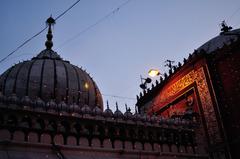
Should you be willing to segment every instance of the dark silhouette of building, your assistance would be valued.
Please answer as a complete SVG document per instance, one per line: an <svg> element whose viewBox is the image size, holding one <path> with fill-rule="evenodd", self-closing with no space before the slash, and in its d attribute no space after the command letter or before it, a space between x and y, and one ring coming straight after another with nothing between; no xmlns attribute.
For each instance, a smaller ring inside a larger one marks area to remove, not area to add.
<svg viewBox="0 0 240 159"><path fill-rule="evenodd" d="M140 95L137 102L138 110L133 115L127 105L125 113L121 113L116 102L116 112L111 111L107 103L107 107L103 112L103 105L101 93L93 80L86 72L64 60L52 49L53 44L51 27L55 22L53 18L47 19L48 29L46 48L30 60L22 62L11 67L0 76L0 159L41 159L45 158L56 159L99 158L130 158L134 159L141 158L183 159L202 158L235 158L239 144L239 114L238 101L239 93L239 52L239 30L231 31L225 29L221 35L211 40L198 49L185 60L183 65L173 66L169 71L169 75L165 74L164 80L162 76L151 89L144 90Z"/></svg>

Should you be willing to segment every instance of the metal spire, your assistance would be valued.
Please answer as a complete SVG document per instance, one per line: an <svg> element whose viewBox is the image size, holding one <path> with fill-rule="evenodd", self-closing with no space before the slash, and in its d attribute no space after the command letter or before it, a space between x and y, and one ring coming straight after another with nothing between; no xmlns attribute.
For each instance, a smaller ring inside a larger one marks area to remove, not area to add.
<svg viewBox="0 0 240 159"><path fill-rule="evenodd" d="M116 110L118 110L118 103L116 101Z"/></svg>
<svg viewBox="0 0 240 159"><path fill-rule="evenodd" d="M46 36L47 37L47 41L45 43L46 49L51 50L51 49L53 45L52 38L53 38L52 31L51 27L55 24L55 20L50 16L47 20L46 23L48 26L48 32Z"/></svg>
<svg viewBox="0 0 240 159"><path fill-rule="evenodd" d="M109 109L109 104L107 99L107 109Z"/></svg>

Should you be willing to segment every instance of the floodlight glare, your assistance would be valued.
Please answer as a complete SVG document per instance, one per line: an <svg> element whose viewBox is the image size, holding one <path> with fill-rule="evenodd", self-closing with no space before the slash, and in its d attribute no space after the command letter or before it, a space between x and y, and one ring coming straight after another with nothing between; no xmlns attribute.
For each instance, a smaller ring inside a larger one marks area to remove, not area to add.
<svg viewBox="0 0 240 159"><path fill-rule="evenodd" d="M152 77L154 77L160 75L160 72L156 69L151 69L148 71L148 75Z"/></svg>

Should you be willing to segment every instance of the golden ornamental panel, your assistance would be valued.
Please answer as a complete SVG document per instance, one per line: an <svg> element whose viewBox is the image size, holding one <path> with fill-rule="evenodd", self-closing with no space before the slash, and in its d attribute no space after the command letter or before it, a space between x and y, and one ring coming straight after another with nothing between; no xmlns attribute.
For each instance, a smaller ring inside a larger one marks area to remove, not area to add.
<svg viewBox="0 0 240 159"><path fill-rule="evenodd" d="M159 95L156 99L154 103L156 103L153 105L160 105L173 97L182 90L195 82L196 82L197 86L197 89L200 97L200 101L203 109L204 116L206 120L207 130L210 137L210 143L213 144L219 142L221 142L221 136L220 138L219 128L217 123L215 111L214 111L212 99L209 90L207 83L207 82L203 67L191 71L183 77L173 84L166 88L163 88Z"/></svg>

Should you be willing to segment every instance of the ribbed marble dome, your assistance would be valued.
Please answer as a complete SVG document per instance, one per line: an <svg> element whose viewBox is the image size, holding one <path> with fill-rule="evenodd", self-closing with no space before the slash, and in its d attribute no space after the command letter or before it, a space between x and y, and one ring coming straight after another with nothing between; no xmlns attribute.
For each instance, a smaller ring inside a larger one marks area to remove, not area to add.
<svg viewBox="0 0 240 159"><path fill-rule="evenodd" d="M221 48L225 45L228 45L232 43L233 42L237 41L238 37L239 39L240 33L240 29L235 29L235 30L223 32L218 36L215 37L205 43L196 50L203 50L208 53L211 53L219 48Z"/></svg>
<svg viewBox="0 0 240 159"><path fill-rule="evenodd" d="M89 74L84 71L80 68L72 64L68 61L63 60L58 54L51 49L52 45L51 37L52 39L51 31L51 27L50 25L47 37L48 39L46 43L46 49L42 51L35 57L30 60L19 63L13 66L3 73L0 77L0 89L3 95L10 96L14 94L20 99L27 96L31 98L33 101L38 99L39 96L43 101L47 102L52 99L57 103L64 101L68 104L76 103L80 106L87 104L91 108L97 106L103 110L103 105L102 98L101 94L97 86Z"/></svg>

